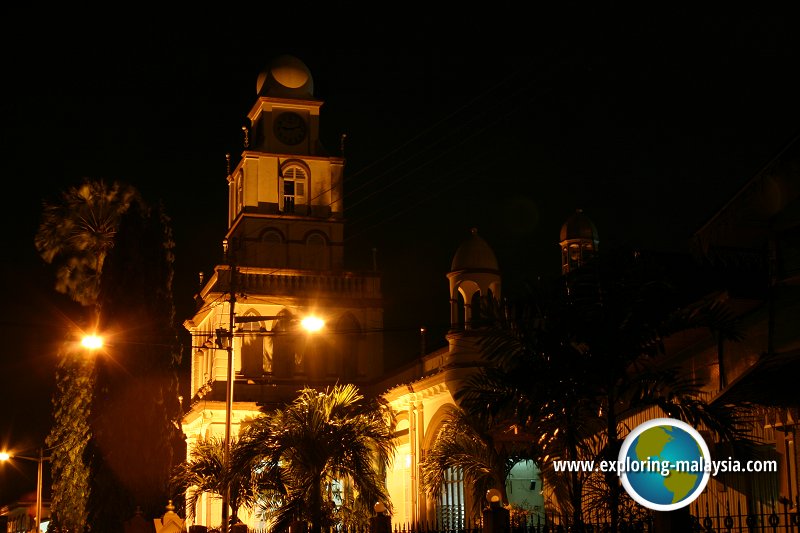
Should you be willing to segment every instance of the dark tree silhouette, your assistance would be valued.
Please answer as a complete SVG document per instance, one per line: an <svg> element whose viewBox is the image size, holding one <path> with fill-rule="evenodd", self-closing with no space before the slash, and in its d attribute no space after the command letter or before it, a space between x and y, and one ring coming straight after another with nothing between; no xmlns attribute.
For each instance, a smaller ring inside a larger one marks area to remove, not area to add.
<svg viewBox="0 0 800 533"><path fill-rule="evenodd" d="M76 311L83 315L73 317L73 321L87 328L96 326L100 280L107 255L113 247L120 219L139 195L133 188L117 183L109 185L104 182L86 180L79 185L66 189L56 201L45 203L34 243L43 260L54 267L55 289L84 307ZM80 532L86 523L86 511L89 494L90 471L85 461L85 453L92 434L89 421L95 378L94 360L86 357L86 351L77 347L72 337L66 340L59 353L56 374L56 391L53 397L53 414L54 424L46 440L47 446L51 448L51 468L53 480L51 508L52 524Z"/></svg>
<svg viewBox="0 0 800 533"><path fill-rule="evenodd" d="M108 256L102 276L99 299L101 329L108 338L108 348L98 359L92 418L93 436L88 455L93 474L88 513L94 531L119 531L124 521L140 507L146 516L159 516L170 496L169 478L173 466L182 459L183 437L180 425L181 410L179 400L177 371L180 361L180 348L174 324L174 310L172 297L173 243L168 219L160 207L150 207L139 201L133 202L120 221L113 248Z"/></svg>
<svg viewBox="0 0 800 533"><path fill-rule="evenodd" d="M150 516L159 516L169 496L168 477L177 450L182 450L177 374L180 354L175 327L172 297L173 245L169 223L161 208L148 207L134 188L120 183L87 180L63 193L58 201L45 204L35 244L42 258L55 267L56 289L84 307L84 316L74 319L86 329L98 327L108 336L109 347L91 359L69 339L60 357L57 373L57 391L54 397L54 424L46 443L52 448L53 490L52 516L54 525L80 531L88 522L94 531L118 531L139 505Z"/></svg>
<svg viewBox="0 0 800 533"><path fill-rule="evenodd" d="M616 459L621 445L621 425L626 418L649 408L657 408L665 415L704 427L721 440L748 446L741 409L704 402L700 396L701 384L687 377L679 368L665 367L662 362L665 339L678 332L700 327L709 328L731 339L738 339L737 327L718 300L710 299L688 304L680 300L673 284L648 272L636 256L611 255L559 279L557 285L494 313L496 325L484 344L489 364L456 396L467 411L514 424L532 436L542 473L579 529L583 520L584 488L589 473L554 474L551 467L553 460ZM615 473L605 477L609 488L606 505L614 532L617 528L621 486Z"/></svg>

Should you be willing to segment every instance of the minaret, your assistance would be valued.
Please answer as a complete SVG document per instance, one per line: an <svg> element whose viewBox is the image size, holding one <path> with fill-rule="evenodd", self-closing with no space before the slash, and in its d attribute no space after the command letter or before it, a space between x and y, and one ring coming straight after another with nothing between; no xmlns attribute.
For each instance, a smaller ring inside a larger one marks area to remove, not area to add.
<svg viewBox="0 0 800 533"><path fill-rule="evenodd" d="M599 245L599 237L594 223L584 214L582 209L577 209L575 213L562 225L560 233L560 243L562 262L562 276L582 266L597 253Z"/></svg>
<svg viewBox="0 0 800 533"><path fill-rule="evenodd" d="M479 236L476 228L472 228L470 235L460 246L453 257L450 272L446 275L449 281L451 312L450 329L447 335L449 346L448 363L464 363L476 359L480 353L476 342L481 334L480 330L483 324L482 316L486 311L481 307L491 301L500 301L501 278L498 262L492 249L483 238Z"/></svg>

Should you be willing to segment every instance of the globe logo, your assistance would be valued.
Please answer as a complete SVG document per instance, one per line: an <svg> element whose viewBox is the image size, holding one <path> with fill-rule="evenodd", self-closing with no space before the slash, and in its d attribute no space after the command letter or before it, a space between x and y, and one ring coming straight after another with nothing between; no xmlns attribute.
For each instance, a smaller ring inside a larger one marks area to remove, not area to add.
<svg viewBox="0 0 800 533"><path fill-rule="evenodd" d="M642 423L629 433L623 442L618 459L620 478L625 489L636 502L650 509L661 511L671 511L687 506L700 495L707 485L710 475L710 455L707 445L701 435L693 428L680 420L669 418L658 418Z"/></svg>

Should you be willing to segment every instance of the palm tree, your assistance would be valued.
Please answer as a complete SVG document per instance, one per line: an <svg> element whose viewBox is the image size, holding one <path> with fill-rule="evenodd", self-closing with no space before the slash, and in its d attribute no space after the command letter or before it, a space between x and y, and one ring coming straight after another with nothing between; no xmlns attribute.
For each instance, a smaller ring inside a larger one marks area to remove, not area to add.
<svg viewBox="0 0 800 533"><path fill-rule="evenodd" d="M459 469L463 472L465 486L471 487L473 517L480 517L484 495L490 488L497 488L501 491L503 503L508 501L505 482L512 468L519 462L527 457L525 451L516 444L497 440L492 433L493 428L485 417L470 416L460 408L456 408L449 412L442 425L433 444L426 454L421 464L422 485L429 496L435 499L439 497L445 480L445 473L450 469Z"/></svg>
<svg viewBox="0 0 800 533"><path fill-rule="evenodd" d="M36 248L45 262L56 265L56 290L65 294L78 303L85 306L93 306L97 304L103 267L107 254L113 247L120 219L138 197L138 193L134 188L116 182L110 185L102 181L85 180L78 186L71 187L62 193L59 201L45 203L40 224L34 242Z"/></svg>
<svg viewBox="0 0 800 533"><path fill-rule="evenodd" d="M194 520L199 497L206 492L220 496L228 491L231 510L231 524L238 521L238 511L241 507L253 508L258 500L254 490L253 473L248 469L225 468L223 438L212 437L195 442L191 449L190 459L179 464L173 470L171 481L174 491L186 493L186 510L187 518ZM239 456L242 449L237 438L232 437L230 443L230 452L233 457Z"/></svg>
<svg viewBox="0 0 800 533"><path fill-rule="evenodd" d="M514 420L536 439L538 458L546 480L566 496L574 523L580 527L585 484L589 473L554 476L548 466L555 459L616 459L619 452L621 424L629 416L655 406L665 414L708 429L719 439L748 445L740 412L730 407L709 404L699 399L700 383L686 377L680 369L662 367L658 358L664 354L664 340L674 333L697 327L709 327L731 339L737 339L737 329L718 302L711 300L688 306L681 306L673 286L663 280L650 278L637 261L623 262L587 266L558 281L567 283L546 294L540 294L496 315L495 328L483 344L490 365L472 379L457 396L469 413L485 413ZM617 528L621 488L618 477L613 473L606 478L609 488L608 505L613 531Z"/></svg>
<svg viewBox="0 0 800 533"><path fill-rule="evenodd" d="M174 325L174 305L172 299L173 247L169 220L161 208L148 206L134 188L125 184L86 180L79 185L65 190L56 202L46 203L34 244L44 261L55 266L56 289L83 307L91 327L135 335L138 343L120 342L113 348L113 359L99 356L88 361L74 350L63 349L57 372L58 389L53 399L55 423L46 442L53 448L53 518L56 525L78 530L89 520L94 531L117 531L138 505L149 515L159 512L168 496L168 474L174 455L183 444L178 424L180 417L177 371L180 361L180 349Z"/></svg>
<svg viewBox="0 0 800 533"><path fill-rule="evenodd" d="M455 398L470 417L494 420L495 432L514 426L516 431L529 437L528 457L537 463L546 484L554 490L562 512L577 522L582 515L582 488L588 477L586 473L555 474L551 468L554 461L595 459L602 444L596 436L604 429L598 414L600 409L596 394L587 388L593 380L593 369L584 362L584 355L579 345L568 341L569 333L566 322L551 320L557 313L557 302L540 297L501 309L489 308L493 324L483 343L487 364L467 380L465 387L456 392Z"/></svg>
<svg viewBox="0 0 800 533"><path fill-rule="evenodd" d="M232 461L233 467L261 473L255 478L260 487L266 486L269 494L282 487L278 508L274 514L274 530L283 532L293 520L310 520L312 533L317 533L332 521L334 489L345 480L359 496L357 503L362 512L369 513L374 502L381 501L391 508L385 483L385 471L394 453L393 433L393 416L389 408L377 400L366 400L354 385L346 384L319 391L309 388L301 390L298 397L285 408L263 414L252 422L240 435L242 453Z"/></svg>
<svg viewBox="0 0 800 533"><path fill-rule="evenodd" d="M113 247L120 219L138 195L133 188L117 183L110 185L100 181L85 180L81 185L65 190L58 200L44 204L39 227L34 239L35 247L44 261L55 266L55 289L82 306L90 308L94 313L93 321L96 326L102 271L108 253ZM93 362L72 348L69 342L59 351L56 375L57 388L53 398L54 425L45 443L53 449L51 463L54 479L51 508L54 523L77 531L82 530L86 522L91 477L85 458L92 434L89 422L92 394L96 377Z"/></svg>

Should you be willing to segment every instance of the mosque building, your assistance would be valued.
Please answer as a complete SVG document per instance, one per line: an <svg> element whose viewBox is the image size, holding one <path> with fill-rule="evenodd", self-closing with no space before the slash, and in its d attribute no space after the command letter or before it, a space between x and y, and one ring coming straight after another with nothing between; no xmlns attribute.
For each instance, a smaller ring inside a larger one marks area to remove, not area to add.
<svg viewBox="0 0 800 533"><path fill-rule="evenodd" d="M228 169L228 227L224 242L225 259L201 285L195 314L184 323L192 338L190 405L182 424L189 451L197 440L224 436L227 427L235 437L243 423L261 414L261 408L291 401L301 386L324 387L340 382L355 383L365 394L383 397L396 413L396 454L387 478L396 523L435 523L447 528L462 526L471 502L460 473L452 471L440 498L434 501L420 488L420 461L435 439L448 413L457 407L453 394L481 364L481 300L500 300L502 293L501 269L494 252L476 228L466 232L446 275L449 285L450 323L446 346L423 355L409 365L387 373L384 366L383 301L380 275L374 271L351 271L344 269L344 158L327 152L320 141L322 101L315 99L313 77L304 63L295 57L281 56L272 61L256 80L256 98L243 131L243 150L235 165ZM562 225L559 242L563 275L585 265L600 249L596 225L579 209ZM540 472L534 464L519 463L507 481L510 503L523 503L538 513L545 508ZM222 513L219 499L203 496L196 510L195 524L218 524ZM303 321L311 317L325 318L325 334L308 333ZM252 528L266 526L242 510L239 514ZM225 397L232 393L231 412L227 413ZM228 374L232 374L232 391L227 390Z"/></svg>
<svg viewBox="0 0 800 533"><path fill-rule="evenodd" d="M419 485L419 462L449 409L454 407L453 393L466 376L480 364L480 298L501 298L501 273L494 251L474 228L454 254L449 274L450 325L446 347L425 355L415 364L385 376L383 361L383 322L381 282L378 272L356 272L343 270L343 157L329 154L320 143L320 101L313 96L313 78L305 64L295 57L283 56L274 60L257 79L257 100L248 114L249 124L244 130L241 159L229 170L228 227L224 242L225 260L203 284L197 296L197 312L184 323L192 338L191 405L182 422L189 451L197 440L225 436L228 354L234 375L230 421L231 435L235 437L242 423L258 415L262 406L277 405L293 399L299 386L326 387L338 382L355 383L364 393L384 396L396 413L397 454L387 480L395 512L393 519L400 522L447 520L456 523L463 520L467 499L460 479L453 476L452 487L439 502L428 501ZM541 495L530 487L538 475L534 467L521 465L516 474L521 484L514 494L541 504ZM202 497L196 510L197 524L212 524L218 521L222 508L218 498ZM326 334L314 335L304 330L302 321L309 316L325 318ZM595 243L581 244L581 255L585 253ZM579 235L568 245L582 242Z"/></svg>

